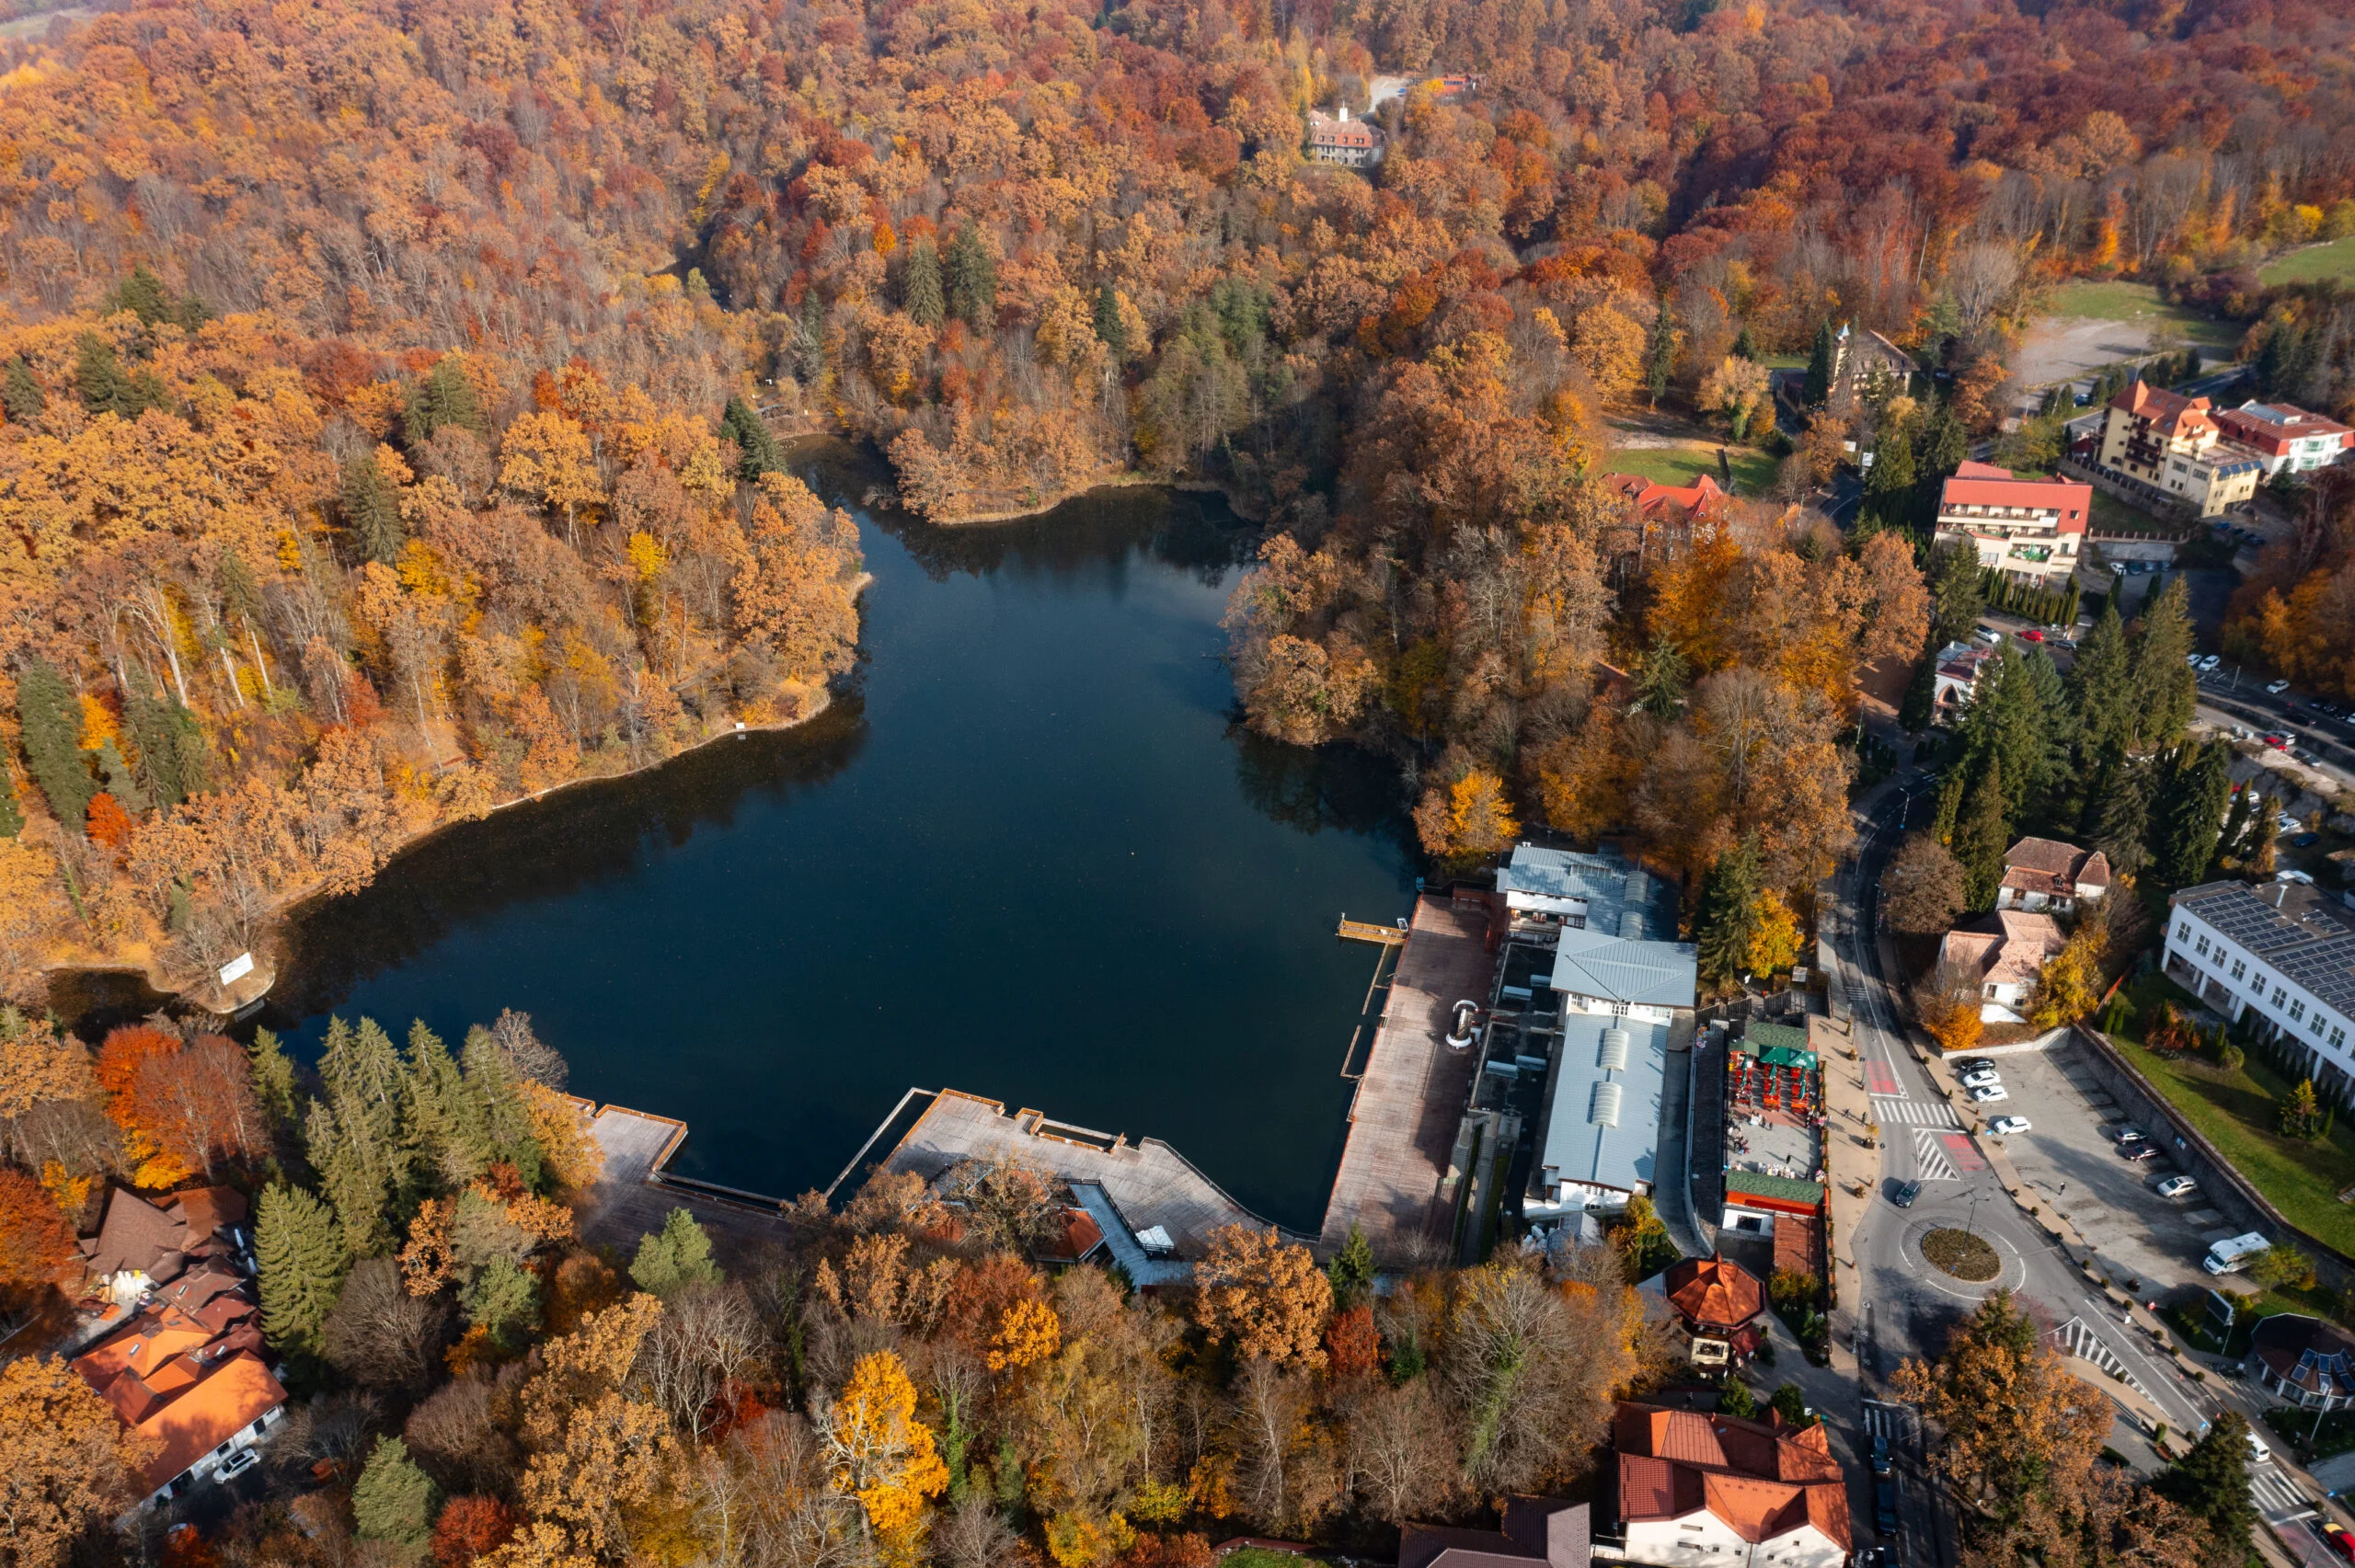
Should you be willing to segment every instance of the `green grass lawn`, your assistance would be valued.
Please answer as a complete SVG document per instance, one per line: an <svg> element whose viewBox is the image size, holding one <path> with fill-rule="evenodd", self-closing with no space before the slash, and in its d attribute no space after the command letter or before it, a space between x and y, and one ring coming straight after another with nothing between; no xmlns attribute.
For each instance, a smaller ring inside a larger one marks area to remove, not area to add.
<svg viewBox="0 0 2355 1568"><path fill-rule="evenodd" d="M2124 1055L2292 1223L2340 1252L2355 1251L2355 1206L2338 1203L2337 1194L2355 1183L2355 1127L2338 1122L2324 1139L2311 1142L2282 1138L2275 1130L2278 1103L2295 1086L2252 1052L2243 1068L2228 1071L2205 1056L2165 1061L2142 1047L2142 1029L2163 1001L2171 1000L2188 1012L2197 1003L2185 990L2161 976L2139 979L2129 989L2134 1010L2115 1038Z"/></svg>
<svg viewBox="0 0 2355 1568"><path fill-rule="evenodd" d="M1722 482L1714 449L1688 448L1645 448L1614 451L1607 459L1608 471L1637 475L1660 484L1687 487L1702 473ZM1754 449L1728 447L1728 457L1732 470L1735 492L1744 495L1760 495L1773 483L1777 468L1776 460Z"/></svg>
<svg viewBox="0 0 2355 1568"><path fill-rule="evenodd" d="M2308 246L2286 254L2258 270L2259 282L2269 285L2315 281L2332 278L2355 280L2355 236L2348 236L2329 243Z"/></svg>
<svg viewBox="0 0 2355 1568"><path fill-rule="evenodd" d="M1242 1547L1222 1560L1222 1568L1327 1568L1323 1560L1259 1547Z"/></svg>
<svg viewBox="0 0 2355 1568"><path fill-rule="evenodd" d="M2093 490L2092 521L2094 525L2107 531L2146 532L2156 534L2173 532L2173 526L2122 499L2098 488Z"/></svg>
<svg viewBox="0 0 2355 1568"><path fill-rule="evenodd" d="M2238 343L2241 332L2232 325L2163 301L2154 286L2137 283L2077 281L2054 289L2047 303L2047 314L2056 318L2149 323L2154 318L2175 328L2186 340L2206 346L2231 348Z"/></svg>

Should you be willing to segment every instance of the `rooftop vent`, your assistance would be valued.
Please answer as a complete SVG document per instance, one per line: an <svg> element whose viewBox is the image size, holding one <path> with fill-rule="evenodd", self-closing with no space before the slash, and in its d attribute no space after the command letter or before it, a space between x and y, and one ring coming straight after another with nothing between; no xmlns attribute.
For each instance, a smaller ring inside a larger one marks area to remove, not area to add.
<svg viewBox="0 0 2355 1568"><path fill-rule="evenodd" d="M1607 1127L1614 1127L1619 1125L1623 1087L1615 1082L1598 1082L1593 1089L1589 1119L1591 1124Z"/></svg>
<svg viewBox="0 0 2355 1568"><path fill-rule="evenodd" d="M1623 1070L1626 1068L1630 1044L1629 1033L1621 1027L1606 1028L1601 1035L1598 1066L1606 1070Z"/></svg>
<svg viewBox="0 0 2355 1568"><path fill-rule="evenodd" d="M1642 940L1648 935L1648 927L1644 915L1635 910L1631 910L1622 912L1619 923L1619 936L1626 940Z"/></svg>

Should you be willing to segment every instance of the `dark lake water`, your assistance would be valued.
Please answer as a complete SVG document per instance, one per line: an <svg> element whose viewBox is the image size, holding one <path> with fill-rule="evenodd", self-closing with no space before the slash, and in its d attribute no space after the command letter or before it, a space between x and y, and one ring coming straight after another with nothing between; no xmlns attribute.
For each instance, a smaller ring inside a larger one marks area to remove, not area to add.
<svg viewBox="0 0 2355 1568"><path fill-rule="evenodd" d="M290 961L262 1022L315 1046L329 1014L373 1016L398 1034L416 1016L450 1037L513 1006L571 1060L575 1093L687 1120L682 1173L779 1196L828 1183L910 1086L959 1088L1100 1129L1166 1138L1258 1213L1313 1230L1339 1155L1350 1085L1338 1075L1374 963L1373 949L1335 940L1338 915L1391 920L1408 910L1415 864L1393 771L1361 753L1281 748L1235 726L1217 620L1254 539L1214 498L1141 490L1088 498L1027 523L947 532L859 501L886 477L870 460L830 447L796 464L824 498L857 512L873 583L864 598L863 669L827 715L798 731L722 741L630 780L579 787L436 837L393 864L367 891L313 909L291 934Z"/></svg>

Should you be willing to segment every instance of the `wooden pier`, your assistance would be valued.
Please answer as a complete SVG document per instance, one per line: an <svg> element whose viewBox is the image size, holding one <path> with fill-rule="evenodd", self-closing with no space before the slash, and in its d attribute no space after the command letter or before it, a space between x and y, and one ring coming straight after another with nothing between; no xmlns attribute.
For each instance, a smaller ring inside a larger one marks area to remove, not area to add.
<svg viewBox="0 0 2355 1568"><path fill-rule="evenodd" d="M1444 1045L1459 999L1487 1004L1496 960L1486 947L1487 910L1428 895L1419 898L1407 931L1395 933L1404 944L1381 1021L1351 1106L1347 1141L1322 1228L1321 1245L1338 1249L1355 1224L1384 1262L1406 1262L1445 1246L1449 1207L1440 1200L1472 1083L1475 1051L1451 1052Z"/></svg>
<svg viewBox="0 0 2355 1568"><path fill-rule="evenodd" d="M1268 1230L1272 1224L1242 1207L1170 1146L1155 1138L1139 1139L1056 1123L1034 1109L1008 1113L1003 1103L944 1088L882 1164L886 1170L913 1172L929 1182L959 1161L1004 1159L1043 1170L1070 1182L1097 1185L1132 1230L1159 1226L1168 1232L1180 1256L1200 1256L1212 1231L1229 1224Z"/></svg>
<svg viewBox="0 0 2355 1568"><path fill-rule="evenodd" d="M604 1155L604 1169L580 1210L582 1240L612 1244L627 1255L641 1236L659 1231L672 1209L685 1207L715 1240L743 1242L783 1239L787 1232L780 1203L775 1198L670 1175L665 1167L687 1137L687 1125L676 1119L571 1097Z"/></svg>
<svg viewBox="0 0 2355 1568"><path fill-rule="evenodd" d="M1404 924L1389 925L1351 920L1344 915L1340 920L1337 934L1340 939L1365 941L1390 946L1403 945L1407 940L1408 932Z"/></svg>

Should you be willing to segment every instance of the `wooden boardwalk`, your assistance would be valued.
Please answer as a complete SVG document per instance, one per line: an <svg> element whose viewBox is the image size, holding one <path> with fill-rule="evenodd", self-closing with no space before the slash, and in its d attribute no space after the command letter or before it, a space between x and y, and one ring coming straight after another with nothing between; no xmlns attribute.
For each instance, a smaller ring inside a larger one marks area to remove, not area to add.
<svg viewBox="0 0 2355 1568"><path fill-rule="evenodd" d="M1379 1259L1403 1261L1446 1242L1448 1209L1439 1199L1472 1084L1476 1051L1450 1052L1444 1046L1456 1001L1469 999L1487 1006L1496 959L1486 948L1487 911L1428 896L1419 898L1373 1047L1351 1108L1347 1141L1322 1228L1321 1244L1338 1249L1353 1224L1362 1230Z"/></svg>
<svg viewBox="0 0 2355 1568"><path fill-rule="evenodd" d="M604 1170L580 1210L582 1240L616 1246L627 1259L640 1237L660 1230L671 1210L685 1207L715 1240L742 1243L784 1240L787 1230L777 1202L749 1194L737 1197L667 1185L661 1180L665 1166L687 1136L686 1123L612 1104L596 1110L589 1101L574 1099L605 1156Z"/></svg>
<svg viewBox="0 0 2355 1568"><path fill-rule="evenodd" d="M882 1164L889 1170L913 1172L929 1182L959 1161L1004 1159L1044 1170L1069 1182L1097 1184L1133 1230L1159 1225L1168 1232L1180 1256L1200 1257L1212 1230L1232 1224L1267 1230L1271 1223L1244 1208L1168 1144L1148 1138L1132 1144L1126 1137L1059 1125L1030 1109L1009 1114L1001 1102L943 1089Z"/></svg>

